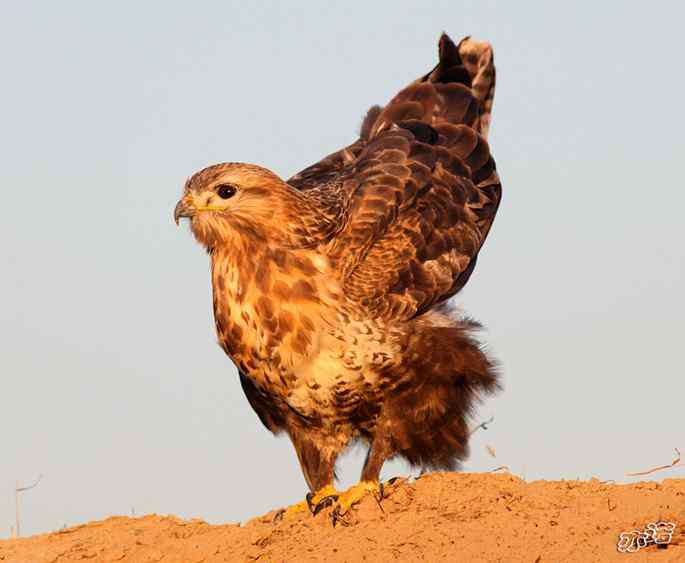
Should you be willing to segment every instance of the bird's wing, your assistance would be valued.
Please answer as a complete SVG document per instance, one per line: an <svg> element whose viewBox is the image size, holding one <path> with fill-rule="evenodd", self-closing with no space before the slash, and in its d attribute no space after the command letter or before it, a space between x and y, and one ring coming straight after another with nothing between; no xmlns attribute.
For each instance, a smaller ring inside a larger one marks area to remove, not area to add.
<svg viewBox="0 0 685 563"><path fill-rule="evenodd" d="M410 318L461 290L473 270L477 256L493 221L501 196L501 186L486 139L494 93L495 75L491 46L466 39L457 46L444 34L439 43L440 61L433 70L404 89L383 109L371 110L364 123L360 140L299 174L290 182L297 187L325 194L339 216L340 226L328 245L327 253L342 278L346 296L370 314L379 317Z"/></svg>
<svg viewBox="0 0 685 563"><path fill-rule="evenodd" d="M239 379L243 390L249 403L265 427L273 433L277 434L285 428L285 422L281 414L274 408L270 402L263 397L255 384L250 378L239 370Z"/></svg>

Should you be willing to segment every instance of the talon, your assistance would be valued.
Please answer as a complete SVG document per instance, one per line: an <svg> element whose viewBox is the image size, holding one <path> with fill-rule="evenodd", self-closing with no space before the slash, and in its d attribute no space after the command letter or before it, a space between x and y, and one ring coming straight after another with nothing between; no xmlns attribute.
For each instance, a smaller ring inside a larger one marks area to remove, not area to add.
<svg viewBox="0 0 685 563"><path fill-rule="evenodd" d="M309 512L315 515L326 506L330 506L331 502L326 500L331 498L336 499L338 494L332 485L327 485L315 493L308 493L303 501L299 502L279 511L274 518L274 522L278 522L284 518L302 512ZM329 503L320 506L325 501Z"/></svg>
<svg viewBox="0 0 685 563"><path fill-rule="evenodd" d="M313 507L312 514L316 516L322 509L332 506L338 498L338 495L330 495L323 498ZM312 508L310 505L310 509Z"/></svg>
<svg viewBox="0 0 685 563"><path fill-rule="evenodd" d="M281 509L277 511L277 512L274 516L272 523L278 523L283 520L284 514L286 513L286 509Z"/></svg>
<svg viewBox="0 0 685 563"><path fill-rule="evenodd" d="M331 515L332 525L334 528L339 521L343 526L348 526L351 524L345 520L343 516L340 512L340 507L338 506L332 511Z"/></svg>
<svg viewBox="0 0 685 563"><path fill-rule="evenodd" d="M377 504L381 511L382 512L384 513L384 510L382 506L382 501L384 498L384 484L381 482L379 485L379 490L378 495L374 494L374 499L376 500Z"/></svg>
<svg viewBox="0 0 685 563"><path fill-rule="evenodd" d="M310 492L308 492L305 498L309 509L313 514L316 507L317 506L313 503L314 493Z"/></svg>

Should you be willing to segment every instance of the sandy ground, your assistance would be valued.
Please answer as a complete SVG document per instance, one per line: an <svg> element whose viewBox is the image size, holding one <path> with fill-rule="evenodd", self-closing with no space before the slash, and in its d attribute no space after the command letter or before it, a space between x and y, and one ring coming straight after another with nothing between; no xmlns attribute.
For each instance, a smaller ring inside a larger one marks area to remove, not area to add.
<svg viewBox="0 0 685 563"><path fill-rule="evenodd" d="M231 561L290 562L397 561L521 562L533 563L562 562L685 562L685 478L618 486L598 481L538 481L529 483L508 474L475 474L435 473L412 482L400 480L386 487L386 497L380 505L371 497L367 498L348 515L348 525L331 526L330 508L315 517L306 513L273 523L275 511L244 524L210 525L200 520L184 521L172 516L149 515L141 518L116 517L29 538L0 541L0 562L9 563L96 561L205 563ZM649 523L665 519L677 525L667 547L650 544L634 553L618 553L619 533L644 528Z"/></svg>

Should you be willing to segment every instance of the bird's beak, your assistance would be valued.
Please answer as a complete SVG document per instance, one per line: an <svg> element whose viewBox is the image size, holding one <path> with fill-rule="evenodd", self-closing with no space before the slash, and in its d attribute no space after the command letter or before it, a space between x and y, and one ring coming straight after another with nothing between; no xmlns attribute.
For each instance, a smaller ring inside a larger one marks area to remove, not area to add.
<svg viewBox="0 0 685 563"><path fill-rule="evenodd" d="M190 218L194 216L196 212L196 208L192 200L188 196L184 196L177 204L174 211L174 219L176 224L179 225L179 219L183 217Z"/></svg>

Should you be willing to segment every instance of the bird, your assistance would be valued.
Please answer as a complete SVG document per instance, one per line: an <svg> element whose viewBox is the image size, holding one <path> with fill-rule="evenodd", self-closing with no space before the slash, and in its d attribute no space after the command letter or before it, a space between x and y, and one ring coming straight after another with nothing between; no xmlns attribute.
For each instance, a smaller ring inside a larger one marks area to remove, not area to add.
<svg viewBox="0 0 685 563"><path fill-rule="evenodd" d="M373 106L364 116L357 140L284 181L270 170L253 164L227 162L203 168L187 179L173 219L187 218L193 235L210 256L214 317L218 343L235 365L243 392L261 422L270 432L289 436L309 491L304 500L284 509L287 516L307 509L315 514L330 506L334 525L368 494L382 499L381 470L385 461L397 457L422 470L457 470L468 454L469 424L478 403L501 388L498 364L476 337L480 324L457 310L449 300L468 283L501 201L501 184L487 140L495 89L495 71L492 45L467 37L456 44L445 32L439 37L437 66L399 91L385 106ZM368 448L359 482L343 492L335 489L337 458L355 442Z"/></svg>

